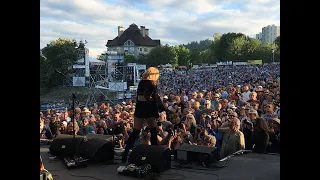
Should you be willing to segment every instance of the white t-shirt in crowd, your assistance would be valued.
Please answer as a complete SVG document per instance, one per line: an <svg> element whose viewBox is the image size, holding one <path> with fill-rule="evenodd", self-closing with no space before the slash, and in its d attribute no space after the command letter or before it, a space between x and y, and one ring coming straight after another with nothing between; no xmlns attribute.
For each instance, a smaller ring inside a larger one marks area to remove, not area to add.
<svg viewBox="0 0 320 180"><path fill-rule="evenodd" d="M249 91L242 93L243 100L246 102L250 99L249 96L251 93L252 92Z"/></svg>

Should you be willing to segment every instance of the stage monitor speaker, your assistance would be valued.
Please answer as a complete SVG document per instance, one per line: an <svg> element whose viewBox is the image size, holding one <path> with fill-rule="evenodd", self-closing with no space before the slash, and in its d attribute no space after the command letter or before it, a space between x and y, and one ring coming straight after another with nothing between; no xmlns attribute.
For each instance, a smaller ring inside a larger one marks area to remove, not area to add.
<svg viewBox="0 0 320 180"><path fill-rule="evenodd" d="M78 148L81 143L84 139L84 136L76 136L75 138L75 142L73 139L73 135L69 135L61 134L62 135L58 135L52 142L49 148L50 152L52 156L65 157L74 156L72 155L78 154Z"/></svg>
<svg viewBox="0 0 320 180"><path fill-rule="evenodd" d="M82 156L94 161L99 162L104 162L113 161L114 159L114 146L112 142L113 141L108 141L104 139L96 138L92 138L82 142L79 146L79 154Z"/></svg>
<svg viewBox="0 0 320 180"><path fill-rule="evenodd" d="M218 148L214 147L201 146L195 145L186 144L182 144L181 146L177 148L177 155L176 159L178 160L192 162L196 162L203 163L206 165L210 165L215 162L219 160L219 153Z"/></svg>
<svg viewBox="0 0 320 180"><path fill-rule="evenodd" d="M133 149L129 156L128 163L131 164L142 165L146 164L150 164L152 169L152 171L160 173L165 171L171 168L171 153L170 149L165 146L156 146L140 144L133 148Z"/></svg>

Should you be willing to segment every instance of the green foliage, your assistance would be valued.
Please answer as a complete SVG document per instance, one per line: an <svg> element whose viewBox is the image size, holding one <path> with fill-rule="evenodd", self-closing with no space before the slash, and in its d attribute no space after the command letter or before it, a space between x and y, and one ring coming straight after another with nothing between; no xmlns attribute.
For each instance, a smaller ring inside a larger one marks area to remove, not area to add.
<svg viewBox="0 0 320 180"><path fill-rule="evenodd" d="M177 56L178 61L178 65L185 66L189 66L190 64L190 50L181 45L173 47L175 52Z"/></svg>
<svg viewBox="0 0 320 180"><path fill-rule="evenodd" d="M55 70L59 70L61 72L65 74L69 73L73 64L80 58L83 58L85 53L84 49L84 45L81 41L78 43L74 40L59 38L59 39L51 41L47 46L42 49L43 56L40 56L40 81L41 87L50 88L62 85L63 79L59 74L55 73Z"/></svg>
<svg viewBox="0 0 320 180"><path fill-rule="evenodd" d="M48 69L47 66L47 62L45 57L40 55L40 88L44 88L46 85L47 79L48 77L47 78L47 73L46 73Z"/></svg>
<svg viewBox="0 0 320 180"><path fill-rule="evenodd" d="M195 49L199 49L201 51L208 49L213 42L212 40L206 39L207 40L203 40L199 41L199 43L196 41L192 41L194 42L189 43L186 45L181 45L188 49L190 50Z"/></svg>
<svg viewBox="0 0 320 180"><path fill-rule="evenodd" d="M201 51L198 49L191 49L190 52L190 63L194 65L195 64L199 64L201 63L200 54Z"/></svg>
<svg viewBox="0 0 320 180"><path fill-rule="evenodd" d="M277 46L277 50L280 50L280 36L278 36L275 40L274 42Z"/></svg>
<svg viewBox="0 0 320 180"><path fill-rule="evenodd" d="M137 58L135 62L148 65L146 66L156 66L162 64L170 63L174 66L182 65L183 66L195 65L203 63L214 64L219 61L243 61L261 59L265 62L272 62L273 55L272 53L272 49L277 49L278 45L275 43L270 44L262 45L261 41L257 39L250 38L241 33L228 33L221 36L216 32L213 37L214 41L208 40L200 41L200 43L196 42L192 42L186 45L171 46L167 45L157 47L151 50L150 54L140 54ZM275 61L280 61L280 49L274 53ZM208 48L204 49L198 46L200 44L204 44L204 42L207 42Z"/></svg>
<svg viewBox="0 0 320 180"><path fill-rule="evenodd" d="M178 61L177 54L174 47L172 47L165 45L167 46L159 46L154 48L150 51L148 55L139 55L137 62L145 64L149 67L150 66L157 66L161 64L165 64L169 63L173 65L173 66L177 66L178 65ZM140 59L141 58L143 59Z"/></svg>
<svg viewBox="0 0 320 180"><path fill-rule="evenodd" d="M124 55L124 62L127 63L136 63L137 60L136 59L134 55L127 53Z"/></svg>
<svg viewBox="0 0 320 180"><path fill-rule="evenodd" d="M96 57L98 58L97 59L102 61L106 61L107 55L108 55L106 51L105 51Z"/></svg>

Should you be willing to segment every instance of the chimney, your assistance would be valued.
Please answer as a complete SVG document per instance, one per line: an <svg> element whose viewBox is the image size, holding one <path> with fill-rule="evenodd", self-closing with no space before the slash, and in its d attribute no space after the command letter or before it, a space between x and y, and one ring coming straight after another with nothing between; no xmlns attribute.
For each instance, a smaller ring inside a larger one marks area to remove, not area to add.
<svg viewBox="0 0 320 180"><path fill-rule="evenodd" d="M123 33L123 27L122 26L118 26L118 37L120 37Z"/></svg>
<svg viewBox="0 0 320 180"><path fill-rule="evenodd" d="M148 36L149 36L149 29L145 29L145 35Z"/></svg>
<svg viewBox="0 0 320 180"><path fill-rule="evenodd" d="M140 26L140 31L142 36L145 37L145 26Z"/></svg>

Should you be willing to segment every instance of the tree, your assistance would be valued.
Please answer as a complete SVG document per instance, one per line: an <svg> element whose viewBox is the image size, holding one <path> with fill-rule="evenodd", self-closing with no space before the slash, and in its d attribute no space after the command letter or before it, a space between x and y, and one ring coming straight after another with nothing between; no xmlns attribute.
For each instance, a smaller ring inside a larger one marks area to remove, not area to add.
<svg viewBox="0 0 320 180"><path fill-rule="evenodd" d="M275 39L274 43L277 45L277 50L281 51L280 50L280 36L279 36Z"/></svg>
<svg viewBox="0 0 320 180"><path fill-rule="evenodd" d="M213 37L214 41L218 41L219 40L221 36L220 37L219 33L215 32L217 33L214 33Z"/></svg>
<svg viewBox="0 0 320 180"><path fill-rule="evenodd" d="M183 66L189 66L190 64L190 50L181 45L177 46L174 47L174 48L177 55L178 61L178 65Z"/></svg>
<svg viewBox="0 0 320 180"><path fill-rule="evenodd" d="M200 52L200 57L201 63L213 63L213 59L211 51L208 49L205 50Z"/></svg>
<svg viewBox="0 0 320 180"><path fill-rule="evenodd" d="M222 35L217 43L215 48L217 48L212 52L214 52L216 57L220 60L225 61L232 60L232 56L229 53L229 48L235 38L242 37L242 36L247 38L244 34L240 33L227 33Z"/></svg>
<svg viewBox="0 0 320 180"><path fill-rule="evenodd" d="M46 86L47 81L48 83L47 78L47 65L46 58L44 56L40 55L40 88L45 88Z"/></svg>
<svg viewBox="0 0 320 180"><path fill-rule="evenodd" d="M243 57L238 60L251 60L260 59L260 58L257 54L262 47L262 44L260 40L256 39L250 39L248 40L247 40L245 45L244 45L242 53L243 53Z"/></svg>
<svg viewBox="0 0 320 180"><path fill-rule="evenodd" d="M229 52L227 53L231 55L232 59L242 59L244 51L246 44L248 44L248 43L244 36L239 36L241 37L238 37L234 39L233 40L229 46L228 49Z"/></svg>
<svg viewBox="0 0 320 180"><path fill-rule="evenodd" d="M124 58L124 62L127 63L136 63L137 61L136 57L134 55L127 53L125 53Z"/></svg>
<svg viewBox="0 0 320 180"><path fill-rule="evenodd" d="M139 64L146 64L147 66L148 56L147 54L140 53L136 59L136 62Z"/></svg>
<svg viewBox="0 0 320 180"><path fill-rule="evenodd" d="M199 49L201 51L208 49L213 42L212 40L207 39L205 40L200 40L199 42L195 41L191 41L193 42L186 44L188 45L181 45L183 46L190 50L195 49Z"/></svg>
<svg viewBox="0 0 320 180"><path fill-rule="evenodd" d="M64 74L68 74L71 69L70 67L77 61L79 57L83 57L84 55L84 44L80 42L78 46L78 44L75 40L65 39L59 38L59 39L51 41L46 47L42 49L42 53L46 59L46 64L45 62L47 69L46 68L47 81L46 86L50 88L55 87L61 85L63 81L63 77L55 72L56 69Z"/></svg>
<svg viewBox="0 0 320 180"><path fill-rule="evenodd" d="M159 46L152 49L147 56L147 61L144 63L148 66L156 66L161 64L165 64L169 63L173 65L173 66L177 66L178 64L177 54L176 53L174 47L171 47L167 45L163 46Z"/></svg>
<svg viewBox="0 0 320 180"><path fill-rule="evenodd" d="M190 52L190 63L194 65L199 65L201 62L200 54L200 50L198 49L191 49Z"/></svg>
<svg viewBox="0 0 320 180"><path fill-rule="evenodd" d="M106 61L106 59L108 55L106 51L103 51L99 56L98 54L97 59L102 61Z"/></svg>

